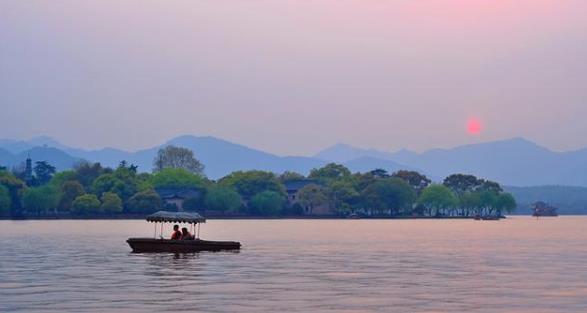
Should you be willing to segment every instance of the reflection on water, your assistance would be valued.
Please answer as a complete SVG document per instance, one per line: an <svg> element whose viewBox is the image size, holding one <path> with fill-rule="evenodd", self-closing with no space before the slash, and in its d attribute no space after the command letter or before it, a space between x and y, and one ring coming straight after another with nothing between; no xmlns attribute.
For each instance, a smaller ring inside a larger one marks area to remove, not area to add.
<svg viewBox="0 0 587 313"><path fill-rule="evenodd" d="M273 312L277 311L302 312L587 312L587 217L563 217L550 219L513 218L498 222L438 220L277 220L209 221L202 229L204 238L242 241L243 249L239 252L206 252L186 254L134 254L125 242L127 237L152 234L152 227L140 221L0 221L0 312L66 311L85 312L203 311L208 312Z"/></svg>

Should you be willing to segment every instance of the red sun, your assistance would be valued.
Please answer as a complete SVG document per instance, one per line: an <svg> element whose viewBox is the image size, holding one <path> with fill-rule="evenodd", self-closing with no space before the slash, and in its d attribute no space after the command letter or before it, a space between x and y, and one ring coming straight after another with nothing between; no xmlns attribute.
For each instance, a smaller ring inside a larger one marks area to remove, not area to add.
<svg viewBox="0 0 587 313"><path fill-rule="evenodd" d="M480 135L483 129L483 127L482 123L479 119L475 118L470 118L467 122L467 132L468 134L476 136L476 135Z"/></svg>

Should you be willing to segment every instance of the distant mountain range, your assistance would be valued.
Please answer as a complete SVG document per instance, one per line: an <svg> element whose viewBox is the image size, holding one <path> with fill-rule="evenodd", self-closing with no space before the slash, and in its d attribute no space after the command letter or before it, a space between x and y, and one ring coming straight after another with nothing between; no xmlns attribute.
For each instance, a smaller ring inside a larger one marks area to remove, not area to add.
<svg viewBox="0 0 587 313"><path fill-rule="evenodd" d="M587 186L587 149L568 152L555 152L524 139L520 138L484 143L467 145L449 149L435 149L420 153L403 150L396 152L389 152L372 149L362 149L343 144L338 144L309 157L299 156L279 156L213 137L180 136L152 148L132 152L111 148L96 150L88 150L65 146L50 137L39 137L24 141L4 139L0 141L0 165L9 167L16 166L25 160L28 154L34 160L46 160L61 170L69 168L81 160L101 163L114 168L122 159L138 165L140 171L151 171L152 161L159 147L171 144L192 149L198 159L202 161L206 167L205 172L211 179L217 179L233 171L240 170L260 169L280 173L287 170L307 174L311 169L333 162L344 164L353 171L366 171L376 168L383 168L391 172L401 169L417 169L437 181L453 173L468 173L497 181L505 185L516 186L561 185Z"/></svg>
<svg viewBox="0 0 587 313"><path fill-rule="evenodd" d="M343 144L339 144L318 153L314 157L340 162L346 162L361 157L392 161L407 167L420 169L432 178L443 177L455 173L468 173L499 182L506 185L518 186L556 185L587 186L587 148L568 152L555 152L522 138L513 139L461 146L449 149L435 149L420 153L403 150L394 153L370 149L362 149Z"/></svg>

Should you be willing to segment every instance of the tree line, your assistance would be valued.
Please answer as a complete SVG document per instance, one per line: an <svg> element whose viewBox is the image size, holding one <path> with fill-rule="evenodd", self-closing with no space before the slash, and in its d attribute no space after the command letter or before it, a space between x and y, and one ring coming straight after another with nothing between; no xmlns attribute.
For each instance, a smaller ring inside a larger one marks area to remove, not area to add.
<svg viewBox="0 0 587 313"><path fill-rule="evenodd" d="M36 162L33 177L27 182L19 169L8 170L0 167L0 215L17 217L22 216L101 216L127 214L146 214L162 209L174 209L162 200L157 190L164 188L190 188L198 191L197 195L184 201L184 209L205 213L262 216L287 216L311 214L319 208L325 208L334 215L344 216L352 213L371 216L418 216L441 217L498 216L513 211L516 206L514 198L503 190L498 183L463 174L450 175L441 183L435 184L423 174L413 171L399 171L391 174L381 168L365 173L353 173L343 165L331 163L313 170L306 176L292 172L286 172L279 175L271 172L255 170L234 172L216 181L208 179L204 174L204 165L195 158L191 150L169 145L159 151L153 162L154 167L152 173L139 173L136 166L123 161L115 168L104 167L97 163L81 162L70 170L56 172L54 167L43 161ZM295 182L304 185L288 198L287 186Z"/></svg>

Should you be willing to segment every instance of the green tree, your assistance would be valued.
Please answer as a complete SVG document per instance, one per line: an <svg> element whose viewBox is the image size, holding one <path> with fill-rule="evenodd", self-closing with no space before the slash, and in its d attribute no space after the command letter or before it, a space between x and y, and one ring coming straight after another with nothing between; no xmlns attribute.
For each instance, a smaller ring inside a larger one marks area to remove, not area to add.
<svg viewBox="0 0 587 313"><path fill-rule="evenodd" d="M296 197L299 204L306 210L311 213L314 208L325 205L329 204L329 199L326 193L326 189L321 186L316 184L308 184L300 189L297 193Z"/></svg>
<svg viewBox="0 0 587 313"><path fill-rule="evenodd" d="M153 189L142 191L137 193L130 198L127 203L127 210L132 213L151 213L156 211L160 209L162 205L162 202L160 197Z"/></svg>
<svg viewBox="0 0 587 313"><path fill-rule="evenodd" d="M184 169L180 168L166 168L154 174L151 178L151 185L155 188L190 188L204 187L206 183L205 179L201 176L192 173Z"/></svg>
<svg viewBox="0 0 587 313"><path fill-rule="evenodd" d="M406 182L411 186L419 193L423 190L430 185L431 181L428 177L415 171L401 170L394 173L392 177L400 178Z"/></svg>
<svg viewBox="0 0 587 313"><path fill-rule="evenodd" d="M116 178L123 182L123 188L119 188L110 191L117 193L123 201L127 199L136 193L138 189L138 183L139 183L137 175L137 166L133 165L128 166L126 162L122 161L113 174Z"/></svg>
<svg viewBox="0 0 587 313"><path fill-rule="evenodd" d="M103 193L102 198L101 211L107 213L121 213L123 210L123 204L121 199L116 193L110 192L107 192Z"/></svg>
<svg viewBox="0 0 587 313"><path fill-rule="evenodd" d="M96 163L80 162L74 166L75 179L81 183L85 190L91 190L92 184L96 178L104 174L110 173L113 171L110 169L106 169L102 167L100 163Z"/></svg>
<svg viewBox="0 0 587 313"><path fill-rule="evenodd" d="M263 171L254 170L252 171L240 171L234 172L227 176L226 176L219 181L219 185L221 186L234 188L243 198L248 199L257 194L266 191L271 191L276 192L281 195L285 195L285 188L278 179L274 173Z"/></svg>
<svg viewBox="0 0 587 313"><path fill-rule="evenodd" d="M479 185L477 189L483 191L490 191L496 193L500 193L504 191L499 183L488 180L479 180Z"/></svg>
<svg viewBox="0 0 587 313"><path fill-rule="evenodd" d="M124 202L137 192L139 182L137 178L136 170L125 165L125 163L122 163L116 170L111 173L102 174L92 182L92 191L96 196L101 197L104 192L115 192Z"/></svg>
<svg viewBox="0 0 587 313"><path fill-rule="evenodd" d="M497 211L497 215L501 216L504 212L507 213L513 213L515 210L517 206L516 200L515 199L511 194L507 193L501 193L503 194L499 194L495 202L495 204Z"/></svg>
<svg viewBox="0 0 587 313"><path fill-rule="evenodd" d="M10 211L11 205L11 201L10 194L8 188L2 185L0 185L0 216L8 214Z"/></svg>
<svg viewBox="0 0 587 313"><path fill-rule="evenodd" d="M60 196L58 191L52 186L47 185L42 187L29 188L25 191L22 199L24 208L28 211L37 214L45 214L52 210L56 210L59 200Z"/></svg>
<svg viewBox="0 0 587 313"><path fill-rule="evenodd" d="M117 168L118 169L125 169L134 174L137 174L138 168L139 167L131 163L130 166L126 160L122 160L119 164Z"/></svg>
<svg viewBox="0 0 587 313"><path fill-rule="evenodd" d="M61 187L61 196L59 202L59 209L66 211L70 211L72 206L73 201L78 197L86 193L82 185L77 181L65 181Z"/></svg>
<svg viewBox="0 0 587 313"><path fill-rule="evenodd" d="M56 173L56 168L50 164L46 161L39 161L35 162L34 170L36 179L39 185L43 185L49 182L54 174Z"/></svg>
<svg viewBox="0 0 587 313"><path fill-rule="evenodd" d="M70 170L60 172L56 173L55 174L48 183L56 188L61 189L62 185L66 182L71 181L76 181L76 174L75 172Z"/></svg>
<svg viewBox="0 0 587 313"><path fill-rule="evenodd" d="M122 195L122 191L124 191L126 187L123 181L117 177L112 173L106 173L108 174L103 174L98 177L93 181L91 189L95 195L100 196L106 192L116 192L120 196Z"/></svg>
<svg viewBox="0 0 587 313"><path fill-rule="evenodd" d="M85 194L78 197L73 201L71 211L73 214L80 215L89 215L98 214L102 212L100 208L101 204L96 195L92 194Z"/></svg>
<svg viewBox="0 0 587 313"><path fill-rule="evenodd" d="M207 210L219 211L223 212L237 212L242 205L242 199L240 195L234 189L227 187L217 186L208 190L205 200L205 206Z"/></svg>
<svg viewBox="0 0 587 313"><path fill-rule="evenodd" d="M159 150L153 162L154 167L152 171L156 173L168 168L183 169L195 174L200 175L204 175L204 166L200 161L196 159L192 150L180 147L169 145Z"/></svg>
<svg viewBox="0 0 587 313"><path fill-rule="evenodd" d="M366 207L379 213L380 214L385 211L389 211L392 215L396 215L402 210L407 210L411 208L416 196L415 191L404 181L398 178L390 178L378 180L365 188L365 189L362 193L363 200Z"/></svg>
<svg viewBox="0 0 587 313"><path fill-rule="evenodd" d="M329 163L323 167L316 169L312 169L308 178L318 180L324 182L328 182L334 180L338 180L348 178L352 175L349 169L342 165L334 163Z"/></svg>
<svg viewBox="0 0 587 313"><path fill-rule="evenodd" d="M6 171L0 171L0 185L1 185L7 188L10 195L11 211L11 215L16 216L21 214L21 210L22 196L26 187L25 183L10 173Z"/></svg>
<svg viewBox="0 0 587 313"><path fill-rule="evenodd" d="M269 216L279 215L282 211L284 207L285 201L284 197L280 194L276 192L272 191L264 191L252 197L251 201L249 203L249 208L253 214L257 214Z"/></svg>
<svg viewBox="0 0 587 313"><path fill-rule="evenodd" d="M382 173L366 172L368 173L356 173L351 176L350 180L355 190L359 193L364 192L365 188L377 181L382 179L389 178L389 174L387 177L382 176ZM344 181L349 181L349 180L345 179Z"/></svg>
<svg viewBox="0 0 587 313"><path fill-rule="evenodd" d="M465 192L459 196L460 216L470 216L474 212L476 213L482 206L480 194L479 192Z"/></svg>
<svg viewBox="0 0 587 313"><path fill-rule="evenodd" d="M141 173L136 175L137 192L138 191L143 191L149 189L153 189L154 187L152 183L152 175L149 173Z"/></svg>
<svg viewBox="0 0 587 313"><path fill-rule="evenodd" d="M330 182L326 191L329 201L331 207L338 213L347 213L358 203L360 194L357 191L349 179L344 179L342 180L335 180Z"/></svg>
<svg viewBox="0 0 587 313"><path fill-rule="evenodd" d="M381 168L377 168L377 169L370 171L369 174L370 174L374 177L379 178L386 178L390 177L390 176L387 170Z"/></svg>
<svg viewBox="0 0 587 313"><path fill-rule="evenodd" d="M279 178L280 182L283 183L289 182L292 181L297 181L306 179L304 175L294 172L290 171L286 171L280 175Z"/></svg>
<svg viewBox="0 0 587 313"><path fill-rule="evenodd" d="M480 199L480 211L477 213L480 215L491 215L495 209L498 196L499 195L495 192L490 190L481 190L483 191L478 191Z"/></svg>
<svg viewBox="0 0 587 313"><path fill-rule="evenodd" d="M418 204L428 209L428 215L433 216L442 214L443 211L449 211L456 208L458 204L458 200L454 193L447 187L443 185L431 185L423 190L417 201Z"/></svg>
<svg viewBox="0 0 587 313"><path fill-rule="evenodd" d="M471 192L477 190L483 181L472 175L457 174L453 174L444 179L443 185L449 188L458 195L460 195L466 192Z"/></svg>

